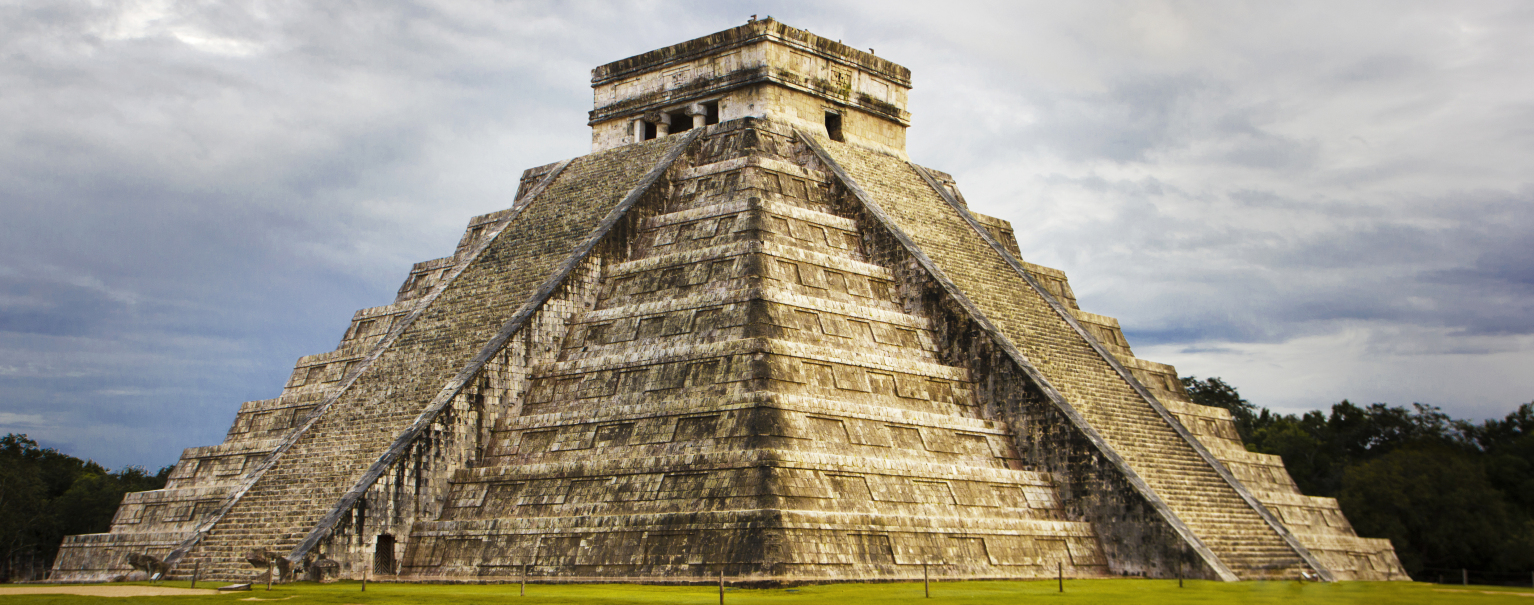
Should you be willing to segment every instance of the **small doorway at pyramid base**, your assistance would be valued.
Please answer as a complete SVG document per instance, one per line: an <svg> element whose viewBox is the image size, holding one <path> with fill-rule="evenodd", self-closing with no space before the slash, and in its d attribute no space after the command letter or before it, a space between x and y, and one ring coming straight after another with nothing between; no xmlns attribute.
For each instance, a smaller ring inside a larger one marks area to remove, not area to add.
<svg viewBox="0 0 1534 605"><path fill-rule="evenodd" d="M390 534L380 534L376 540L373 561L373 575L378 576L396 574L397 564L395 553L395 538Z"/></svg>

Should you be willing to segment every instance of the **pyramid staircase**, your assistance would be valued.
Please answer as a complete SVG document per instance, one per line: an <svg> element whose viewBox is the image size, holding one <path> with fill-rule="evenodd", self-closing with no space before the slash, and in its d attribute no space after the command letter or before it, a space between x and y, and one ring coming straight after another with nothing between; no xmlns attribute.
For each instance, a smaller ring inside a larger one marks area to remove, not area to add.
<svg viewBox="0 0 1534 605"><path fill-rule="evenodd" d="M1221 575L1228 573L1242 579L1296 576L1298 571L1324 568L1255 497L1140 385L1012 255L971 215L950 189L921 168L891 156L859 152L843 144L801 135L836 172L841 180L888 228L903 235L903 242L966 300L971 311L987 319L994 337L1009 347L1019 365L1027 365L1059 406L1102 447L1122 460L1123 470L1143 484L1142 490L1159 500L1213 558L1206 557Z"/></svg>
<svg viewBox="0 0 1534 605"><path fill-rule="evenodd" d="M667 198L655 208L635 208L641 218L625 259L606 264L594 309L573 316L557 361L536 367L526 403L496 427L484 461L456 473L440 520L415 524L403 574L418 577L495 577L526 573L574 578L707 578L716 573L783 581L919 577L925 562L939 574L966 577L1048 577L1062 564L1076 577L1109 574L1090 524L1066 520L1049 475L1019 468L1010 436L974 401L971 372L940 362L931 319L904 309L892 271L872 262L854 220L833 213L830 174L795 164L801 149L789 130L753 120L711 128Z"/></svg>
<svg viewBox="0 0 1534 605"><path fill-rule="evenodd" d="M238 580L251 575L245 552L268 548L299 561L307 552L306 540L316 533L328 533L338 510L347 510L423 433L531 313L573 269L568 260L593 243L592 233L615 222L624 202L632 203L686 146L688 139L680 137L579 158L550 179L550 183L484 236L475 253L461 262L412 314L397 323L343 384L231 497L225 508L211 517L169 557L183 576L196 566L208 578Z"/></svg>

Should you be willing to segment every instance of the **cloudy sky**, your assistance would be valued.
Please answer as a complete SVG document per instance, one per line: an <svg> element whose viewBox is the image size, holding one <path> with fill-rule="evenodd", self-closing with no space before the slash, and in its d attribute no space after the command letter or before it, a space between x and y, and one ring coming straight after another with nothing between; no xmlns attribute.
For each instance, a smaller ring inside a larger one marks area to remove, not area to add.
<svg viewBox="0 0 1534 605"><path fill-rule="evenodd" d="M1534 397L1534 61L1534 4L1523 2L993 2L776 3L378 1L346 2L0 1L0 432L25 432L42 443L110 466L171 464L183 447L219 443L240 402L276 396L297 356L333 349L354 309L390 303L410 263L449 254L469 216L508 207L521 169L589 152L590 67L737 25L755 13L864 48L913 69L909 154L917 162L954 173L974 209L1013 221L1026 259L1066 270L1085 310L1120 317L1139 356L1176 364L1184 375L1223 376L1256 403L1292 413L1340 401L1433 404L1463 418L1498 417Z"/></svg>

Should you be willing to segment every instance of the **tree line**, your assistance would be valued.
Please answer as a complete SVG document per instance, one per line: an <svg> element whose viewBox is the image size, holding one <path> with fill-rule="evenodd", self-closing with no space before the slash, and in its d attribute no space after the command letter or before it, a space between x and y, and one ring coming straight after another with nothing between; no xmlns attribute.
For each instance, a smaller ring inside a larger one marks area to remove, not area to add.
<svg viewBox="0 0 1534 605"><path fill-rule="evenodd" d="M82 460L39 445L24 434L8 434L0 438L0 582L41 578L44 571L49 568L65 535L106 532L125 493L163 488L172 467L168 466L153 474L140 467L130 466L113 472L92 461Z"/></svg>
<svg viewBox="0 0 1534 605"><path fill-rule="evenodd" d="M1279 455L1304 495L1334 497L1359 536L1389 538L1406 570L1416 580L1431 579L1444 569L1470 569L1522 578L1525 583L1534 567L1534 403L1524 404L1504 418L1475 422L1453 419L1434 406L1415 404L1410 408L1375 403L1363 407L1345 400L1324 411L1310 411L1301 415L1273 413L1242 398L1236 388L1215 377L1202 380L1189 376L1181 379L1194 402L1230 410L1240 435L1249 451Z"/></svg>

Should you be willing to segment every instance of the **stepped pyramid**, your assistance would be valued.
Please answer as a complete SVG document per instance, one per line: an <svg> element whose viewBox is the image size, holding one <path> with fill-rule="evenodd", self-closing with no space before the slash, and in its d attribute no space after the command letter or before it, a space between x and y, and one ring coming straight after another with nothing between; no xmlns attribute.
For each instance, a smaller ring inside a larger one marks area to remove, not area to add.
<svg viewBox="0 0 1534 605"><path fill-rule="evenodd" d="M322 559L338 563L341 576L416 581L512 581L524 575L558 580L705 581L720 574L760 583L946 578L1106 577L1406 579L1388 541L1357 537L1332 499L1302 496L1277 457L1245 451L1228 413L1189 402L1172 367L1135 358L1115 319L1080 311L1063 272L1022 261L1010 224L970 211L951 176L906 160L908 70L872 55L766 19L594 69L593 154L526 170L511 208L473 219L453 256L415 265L392 305L358 311L336 351L301 358L280 397L243 404L224 444L187 449L165 489L127 495L109 533L69 537L54 567L54 581L100 580L127 573L126 555L145 551L174 563L173 576L248 581L256 572L243 558L252 549L274 549L292 562L291 578L319 577Z"/></svg>

